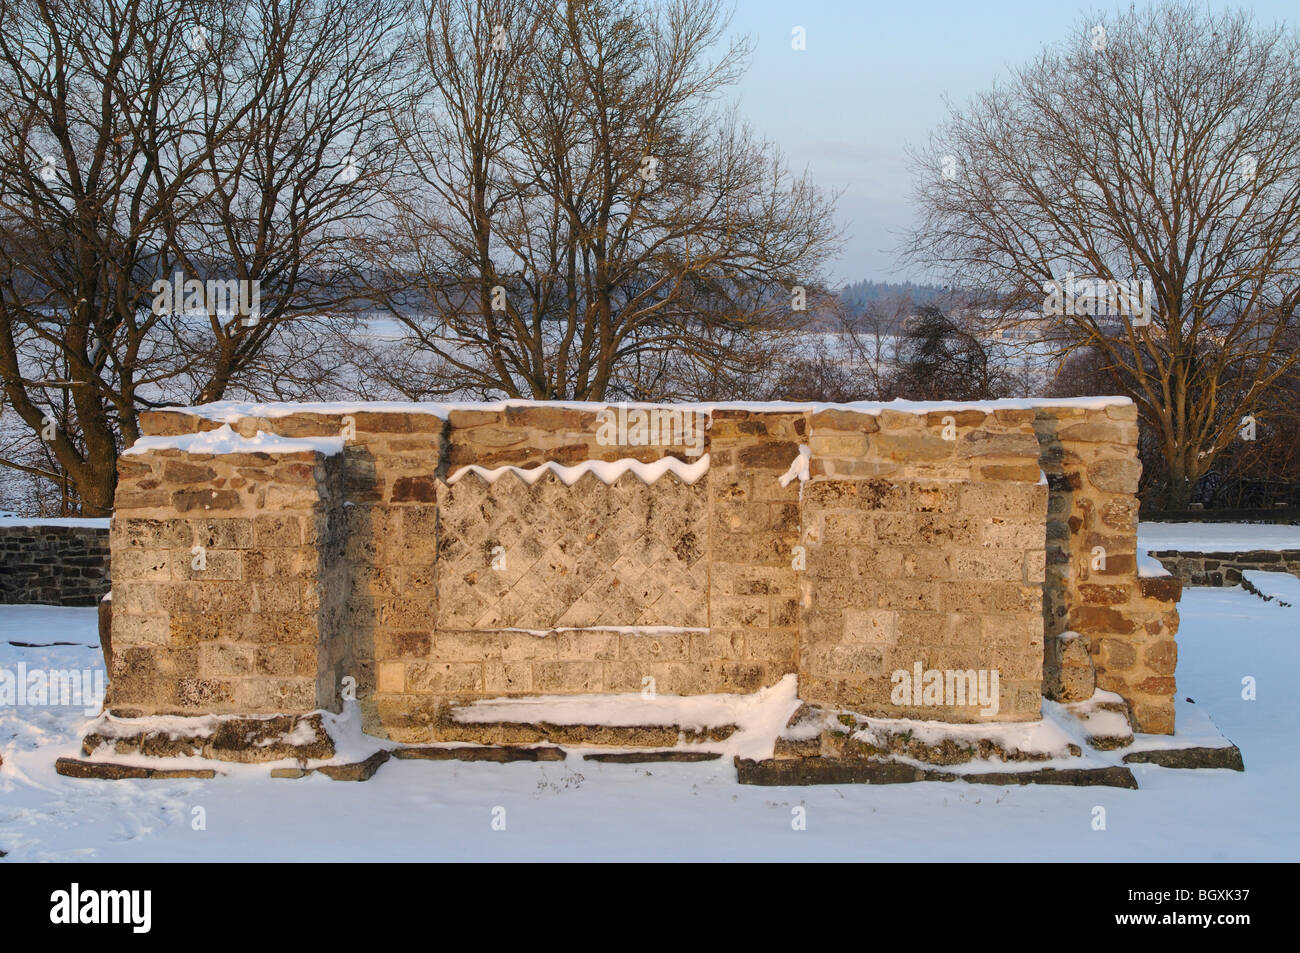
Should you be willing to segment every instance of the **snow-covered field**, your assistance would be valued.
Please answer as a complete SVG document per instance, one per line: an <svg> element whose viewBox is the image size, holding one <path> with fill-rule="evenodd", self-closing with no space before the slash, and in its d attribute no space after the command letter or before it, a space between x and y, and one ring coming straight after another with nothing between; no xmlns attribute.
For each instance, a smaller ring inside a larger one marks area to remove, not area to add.
<svg viewBox="0 0 1300 953"><path fill-rule="evenodd" d="M1300 526L1283 524L1143 522L1139 527L1140 550L1149 551L1177 550L1193 552L1230 552L1260 550L1300 549Z"/></svg>
<svg viewBox="0 0 1300 953"><path fill-rule="evenodd" d="M1239 589L1188 589L1181 605L1179 695L1194 700L1243 751L1247 772L1132 766L1141 789L967 786L959 783L773 788L738 785L730 763L598 764L570 756L567 762L507 764L392 761L367 783L336 782L318 775L288 781L248 772L208 781L93 781L62 778L53 771L55 757L75 755L87 720L79 709L0 707L0 848L6 861L563 859L978 860L1295 860L1300 852L1300 821L1293 794L1300 782L1300 704L1294 687L1300 674L1299 609L1268 603ZM0 667L81 668L99 663L94 609L0 606ZM78 645L20 649L9 642L74 641ZM1244 676L1257 679L1258 701L1241 699ZM1105 808L1106 830L1093 830L1096 806ZM793 829L797 807L804 808L806 830Z"/></svg>

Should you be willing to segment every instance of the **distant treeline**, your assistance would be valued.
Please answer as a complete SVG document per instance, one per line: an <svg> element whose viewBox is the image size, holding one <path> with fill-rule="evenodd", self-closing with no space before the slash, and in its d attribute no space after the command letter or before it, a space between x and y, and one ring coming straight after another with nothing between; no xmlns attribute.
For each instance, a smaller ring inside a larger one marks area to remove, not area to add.
<svg viewBox="0 0 1300 953"><path fill-rule="evenodd" d="M930 304L950 293L950 289L940 286L907 282L880 282L869 280L863 280L845 285L839 292L840 299L847 306L853 309L862 308L875 301L894 298L907 298L917 305Z"/></svg>

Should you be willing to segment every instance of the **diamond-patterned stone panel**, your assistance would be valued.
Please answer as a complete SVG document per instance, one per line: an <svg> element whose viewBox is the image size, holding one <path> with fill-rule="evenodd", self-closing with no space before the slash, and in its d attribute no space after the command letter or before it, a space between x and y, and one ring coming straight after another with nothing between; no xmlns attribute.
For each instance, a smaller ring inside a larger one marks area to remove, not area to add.
<svg viewBox="0 0 1300 953"><path fill-rule="evenodd" d="M490 483L471 472L454 484L438 483L438 627L443 629L530 628L655 625L707 626L707 476L690 486L667 473L651 487L629 472L608 486L589 472L570 487L551 472L531 486L511 472Z"/></svg>

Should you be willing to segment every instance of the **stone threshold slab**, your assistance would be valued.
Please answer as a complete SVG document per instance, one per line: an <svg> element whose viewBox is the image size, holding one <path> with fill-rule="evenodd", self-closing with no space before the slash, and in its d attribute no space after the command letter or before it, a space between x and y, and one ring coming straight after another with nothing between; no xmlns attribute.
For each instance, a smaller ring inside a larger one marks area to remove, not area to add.
<svg viewBox="0 0 1300 953"><path fill-rule="evenodd" d="M497 763L555 761L565 760L566 756L564 749L553 745L541 745L533 747L505 745L479 746L474 744L448 747L430 746L412 746L395 749L391 752L395 758L406 760L485 762Z"/></svg>
<svg viewBox="0 0 1300 953"><path fill-rule="evenodd" d="M313 773L319 773L333 780L344 781L365 781L373 777L380 767L390 759L390 751L380 750L360 762L332 765L324 765L312 768L300 767L274 768L271 772L271 778L297 779Z"/></svg>
<svg viewBox="0 0 1300 953"><path fill-rule="evenodd" d="M866 759L814 758L769 759L758 761L736 758L738 783L768 786L797 786L827 784L890 784L935 781L947 782L962 781L973 784L1010 785L1045 784L1083 786L1103 786L1137 789L1138 784L1129 768L1120 766L1057 769L1043 768L1020 771L961 773L924 768L899 762Z"/></svg>
<svg viewBox="0 0 1300 953"><path fill-rule="evenodd" d="M719 760L723 755L719 752L695 752L673 749L657 751L608 752L596 752L584 754L584 760L596 762L632 764L649 763L680 762L692 763Z"/></svg>
<svg viewBox="0 0 1300 953"><path fill-rule="evenodd" d="M64 757L56 759L55 766L56 772L63 776L80 779L117 780L150 779L161 780L184 779L210 779L215 777L217 772L213 769L201 769L157 768L103 761L93 761Z"/></svg>
<svg viewBox="0 0 1300 953"><path fill-rule="evenodd" d="M1223 747L1197 747L1162 749L1150 749L1131 752L1124 755L1123 760L1126 764L1153 764L1163 767L1181 769L1225 769L1244 772L1244 762L1240 751L1235 744Z"/></svg>
<svg viewBox="0 0 1300 953"><path fill-rule="evenodd" d="M667 748L681 743L704 743L724 741L738 730L736 725L724 725L695 730L676 725L635 725L563 724L547 722L456 722L446 721L436 727L438 740L493 746L525 745L546 742L572 747L653 748Z"/></svg>

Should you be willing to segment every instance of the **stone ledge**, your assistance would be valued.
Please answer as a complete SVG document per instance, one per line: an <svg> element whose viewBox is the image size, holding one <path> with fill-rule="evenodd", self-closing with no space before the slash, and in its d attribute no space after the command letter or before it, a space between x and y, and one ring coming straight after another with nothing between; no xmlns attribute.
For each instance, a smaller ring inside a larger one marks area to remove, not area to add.
<svg viewBox="0 0 1300 953"><path fill-rule="evenodd" d="M829 710L804 703L791 717L774 746L774 760L787 760L801 758L851 762L862 761L891 762L900 757L909 761L944 767L980 761L1020 764L1081 756L1080 745L1068 742L1049 748L1020 747L997 735L998 723L989 723L987 736L971 731L972 725L953 725L951 736L925 740L915 736L915 730L934 724L927 722L910 723L880 718L874 725L870 717L851 712ZM1046 729L1049 722L1040 720L1033 725Z"/></svg>
<svg viewBox="0 0 1300 953"><path fill-rule="evenodd" d="M111 731L91 730L82 740L82 752L89 757L105 746L117 754L139 754L151 757L195 757L238 763L253 763L275 761L291 758L301 760L327 760L335 756L335 748L319 713L306 716L282 715L269 718L218 717L209 731L197 722L191 735L141 726L138 731L130 732L131 725L108 721ZM285 740L305 724L315 736L310 742L290 742Z"/></svg>
<svg viewBox="0 0 1300 953"><path fill-rule="evenodd" d="M632 764L668 762L702 762L722 759L721 752L694 752L675 750L628 752L601 752L584 754L584 760L607 763L628 763Z"/></svg>
<svg viewBox="0 0 1300 953"><path fill-rule="evenodd" d="M316 768L316 771L334 780L345 781L362 781L369 780L380 767L389 760L390 754L386 751L378 751L359 763L339 765L327 765Z"/></svg>
<svg viewBox="0 0 1300 953"><path fill-rule="evenodd" d="M1129 768L1116 766L1062 769L1044 768L1034 770L962 774L923 768L898 762L864 759L809 758L754 760L736 758L738 783L768 786L797 786L821 784L890 784L929 781L949 782L958 780L973 784L1012 785L1043 784L1082 786L1102 786L1138 789L1136 780Z"/></svg>
<svg viewBox="0 0 1300 953"><path fill-rule="evenodd" d="M510 722L457 722L447 719L436 727L437 740L461 742L490 746L534 744L544 742L572 747L665 748L682 743L691 744L724 741L738 729L736 725L716 726L697 731L685 729L675 725L643 725L621 726Z"/></svg>
<svg viewBox="0 0 1300 953"><path fill-rule="evenodd" d="M532 747L509 745L495 745L489 746L466 745L453 747L414 746L395 749L392 753L393 757L404 760L415 760L508 763L522 761L530 762L553 761L563 761L566 757L565 749L552 745L543 745Z"/></svg>
<svg viewBox="0 0 1300 953"><path fill-rule="evenodd" d="M117 780L142 779L212 779L217 773L212 769L178 769L145 767L104 761L90 761L72 758L58 758L55 763L56 773L68 777L82 779Z"/></svg>
<svg viewBox="0 0 1300 953"><path fill-rule="evenodd" d="M1151 749L1132 752L1124 755L1123 761L1128 764L1153 764L1163 767L1183 769L1218 768L1239 771L1244 771L1244 763L1240 750L1234 745L1223 747L1192 747L1180 749Z"/></svg>
<svg viewBox="0 0 1300 953"><path fill-rule="evenodd" d="M359 762L331 765L323 765L315 768L299 767L288 767L271 769L271 778L296 779L315 773L319 773L333 780L344 781L368 781L390 757L390 752L381 750Z"/></svg>

